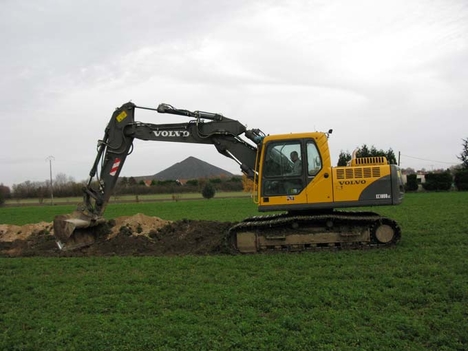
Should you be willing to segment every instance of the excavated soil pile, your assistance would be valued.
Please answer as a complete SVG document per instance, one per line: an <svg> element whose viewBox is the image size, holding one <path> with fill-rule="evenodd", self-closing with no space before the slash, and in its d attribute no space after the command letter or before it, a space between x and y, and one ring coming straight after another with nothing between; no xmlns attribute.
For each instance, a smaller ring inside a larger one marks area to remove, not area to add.
<svg viewBox="0 0 468 351"><path fill-rule="evenodd" d="M106 225L104 233L99 235L95 243L91 246L71 251L62 251L58 249L53 234L53 224L44 222L22 226L6 225L0 224L0 256L7 257L25 257L29 256L58 257L103 256L164 256L225 254L229 252L225 243L226 232L233 223L208 221L184 220L174 222L166 221L156 217L150 217L140 214L129 217L120 217L110 221Z"/></svg>

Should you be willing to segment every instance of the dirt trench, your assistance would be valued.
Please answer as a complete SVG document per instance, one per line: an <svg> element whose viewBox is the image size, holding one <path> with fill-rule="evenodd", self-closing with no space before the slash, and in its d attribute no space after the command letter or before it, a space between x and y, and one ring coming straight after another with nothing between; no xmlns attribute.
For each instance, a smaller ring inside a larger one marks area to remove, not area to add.
<svg viewBox="0 0 468 351"><path fill-rule="evenodd" d="M165 256L226 254L230 252L225 242L226 233L233 223L223 222L192 220L182 220L173 222L164 220L157 217L151 217L141 214L117 218L108 222L104 233L99 235L95 243L91 246L71 251L60 251L53 235L53 224L45 222L20 226L0 224L0 257L29 257L33 256L48 257L118 256Z"/></svg>

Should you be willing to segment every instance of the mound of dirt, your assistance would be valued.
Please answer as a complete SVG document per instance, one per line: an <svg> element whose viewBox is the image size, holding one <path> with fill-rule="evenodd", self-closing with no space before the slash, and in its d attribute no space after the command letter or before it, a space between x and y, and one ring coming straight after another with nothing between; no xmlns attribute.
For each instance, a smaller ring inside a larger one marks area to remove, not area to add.
<svg viewBox="0 0 468 351"><path fill-rule="evenodd" d="M204 255L228 253L225 243L226 234L232 223L226 222L183 220L174 222L166 221L156 217L151 217L141 214L117 218L108 222L110 227L107 234L99 236L93 245L73 251L63 251L59 250L53 235L53 224L45 222L20 226L0 224L0 256L9 257L41 256L50 257L107 256L145 256Z"/></svg>

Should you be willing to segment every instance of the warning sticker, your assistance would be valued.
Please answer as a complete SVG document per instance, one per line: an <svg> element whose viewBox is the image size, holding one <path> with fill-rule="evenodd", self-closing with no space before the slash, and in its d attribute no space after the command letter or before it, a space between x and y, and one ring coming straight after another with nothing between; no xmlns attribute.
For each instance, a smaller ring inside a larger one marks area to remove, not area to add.
<svg viewBox="0 0 468 351"><path fill-rule="evenodd" d="M112 176L115 176L117 172L117 171L119 168L121 161L119 158L117 158L115 159L110 172L109 174Z"/></svg>

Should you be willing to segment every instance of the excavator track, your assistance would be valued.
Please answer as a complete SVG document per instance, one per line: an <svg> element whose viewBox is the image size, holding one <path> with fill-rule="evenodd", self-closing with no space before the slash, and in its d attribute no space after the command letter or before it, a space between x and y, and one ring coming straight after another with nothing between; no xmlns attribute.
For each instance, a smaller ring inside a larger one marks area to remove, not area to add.
<svg viewBox="0 0 468 351"><path fill-rule="evenodd" d="M297 251L314 251L344 249L357 249L383 247L390 247L398 243L401 237L401 229L395 221L372 212L346 212L342 211L319 214L296 215L284 214L251 217L231 227L228 234L228 244L232 250L242 253Z"/></svg>

